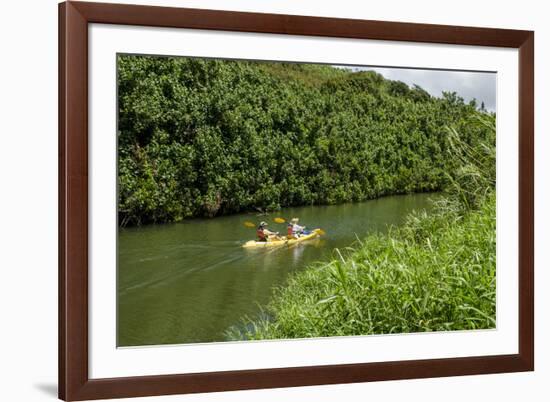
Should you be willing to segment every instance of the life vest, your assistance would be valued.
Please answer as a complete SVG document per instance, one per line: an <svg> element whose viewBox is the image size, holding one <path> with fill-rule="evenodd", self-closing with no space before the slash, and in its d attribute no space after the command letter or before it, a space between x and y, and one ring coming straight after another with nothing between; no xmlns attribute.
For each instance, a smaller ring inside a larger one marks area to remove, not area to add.
<svg viewBox="0 0 550 402"><path fill-rule="evenodd" d="M292 224L288 224L287 227L287 235L289 238L293 236L293 226Z"/></svg>
<svg viewBox="0 0 550 402"><path fill-rule="evenodd" d="M257 231L257 235L261 242L262 241L266 241L266 237L263 229L262 228L258 228Z"/></svg>

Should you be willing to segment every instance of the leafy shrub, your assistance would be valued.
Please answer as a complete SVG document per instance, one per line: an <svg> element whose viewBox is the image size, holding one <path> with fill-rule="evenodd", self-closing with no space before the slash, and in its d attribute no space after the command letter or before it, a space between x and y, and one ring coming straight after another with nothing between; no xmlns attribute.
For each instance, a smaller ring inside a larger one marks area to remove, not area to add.
<svg viewBox="0 0 550 402"><path fill-rule="evenodd" d="M474 119L485 114L452 93L436 99L419 87L409 88L405 84L388 80L373 72L355 72L329 66L276 63L120 55L118 59L119 142L119 223L125 225L178 221L193 216L215 216L250 210L267 210L290 206L314 204L332 204L365 200L385 195L442 189L456 165L448 158L451 146L445 126L453 124L460 132L468 132L465 143L471 145L486 129Z"/></svg>

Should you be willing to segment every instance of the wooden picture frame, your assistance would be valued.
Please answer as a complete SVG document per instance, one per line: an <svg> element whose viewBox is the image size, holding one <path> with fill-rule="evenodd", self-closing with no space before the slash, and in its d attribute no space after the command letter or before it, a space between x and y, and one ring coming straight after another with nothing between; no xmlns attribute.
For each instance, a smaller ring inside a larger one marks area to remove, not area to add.
<svg viewBox="0 0 550 402"><path fill-rule="evenodd" d="M326 18L162 7L75 2L59 4L59 398L66 400L79 400L284 387L511 372L534 370L534 161L534 32L527 31ZM90 23L200 29L364 39L519 48L519 261L519 354L354 364L317 366L101 379L90 379L88 371L88 164L88 27Z"/></svg>

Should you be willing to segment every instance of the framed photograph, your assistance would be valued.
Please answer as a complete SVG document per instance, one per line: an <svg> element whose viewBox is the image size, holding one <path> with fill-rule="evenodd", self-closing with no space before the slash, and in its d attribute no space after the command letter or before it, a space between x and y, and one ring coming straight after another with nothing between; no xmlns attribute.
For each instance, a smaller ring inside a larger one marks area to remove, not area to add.
<svg viewBox="0 0 550 402"><path fill-rule="evenodd" d="M534 370L533 260L534 32L526 31L98 3L67 2L59 4L59 397L65 401L527 371Z"/></svg>

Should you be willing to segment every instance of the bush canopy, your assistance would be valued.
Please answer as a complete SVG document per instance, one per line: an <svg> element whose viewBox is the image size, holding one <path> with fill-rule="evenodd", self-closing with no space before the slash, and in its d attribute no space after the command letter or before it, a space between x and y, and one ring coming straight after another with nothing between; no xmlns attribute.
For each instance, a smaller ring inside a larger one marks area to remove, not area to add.
<svg viewBox="0 0 550 402"><path fill-rule="evenodd" d="M274 210L288 206L355 202L392 194L441 190L457 163L448 155L450 148L448 125L467 135L466 145L489 136L487 128L476 123L476 117L486 113L478 108L475 101L467 103L455 93L443 93L441 98L432 97L418 85L412 88L401 82L388 80L373 71L360 71L321 65L120 55L118 59L118 135L119 221L121 226L180 221L188 217L215 216L253 210Z"/></svg>

